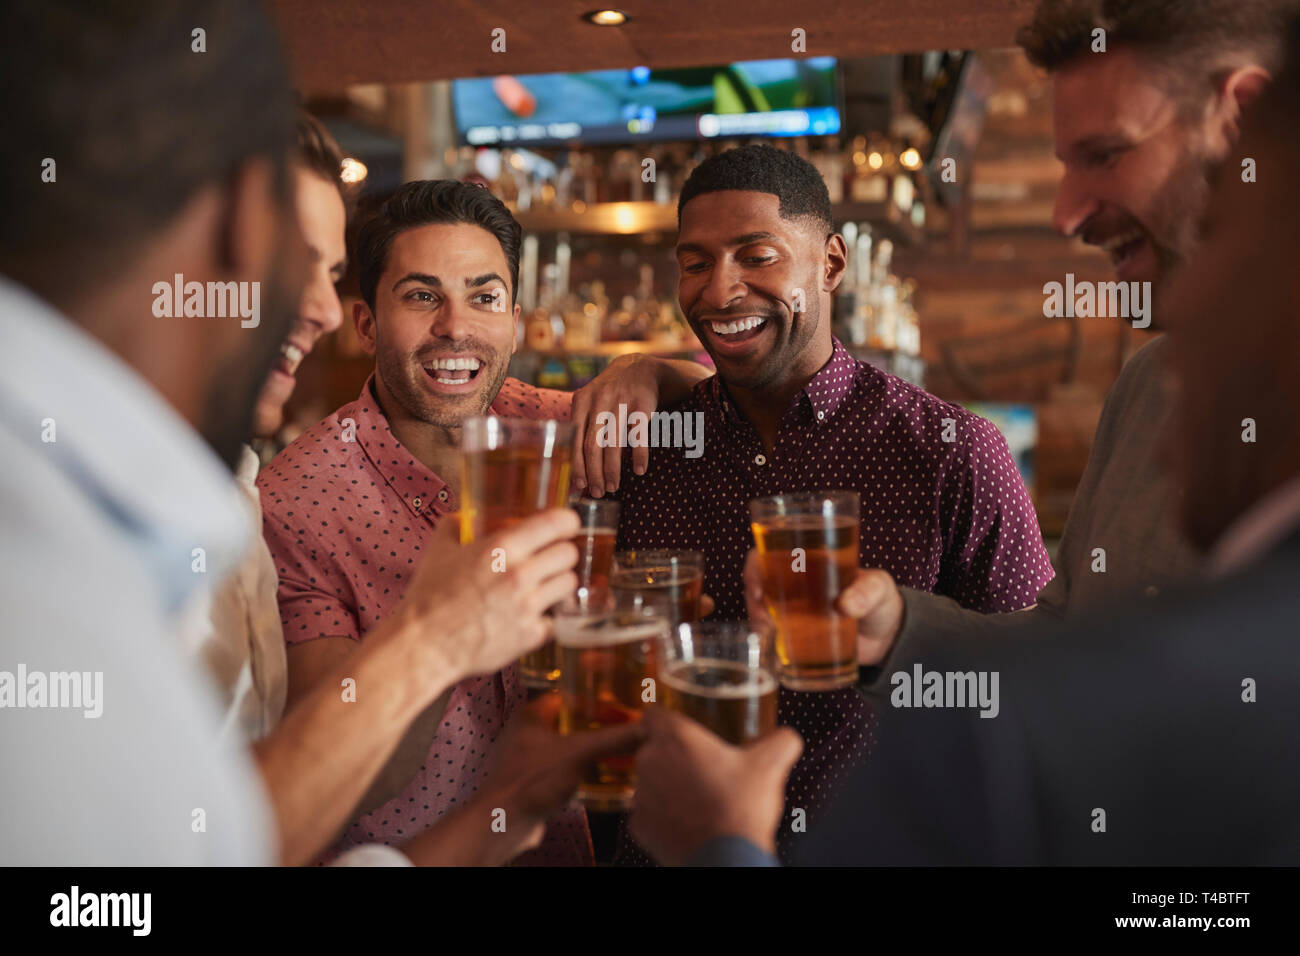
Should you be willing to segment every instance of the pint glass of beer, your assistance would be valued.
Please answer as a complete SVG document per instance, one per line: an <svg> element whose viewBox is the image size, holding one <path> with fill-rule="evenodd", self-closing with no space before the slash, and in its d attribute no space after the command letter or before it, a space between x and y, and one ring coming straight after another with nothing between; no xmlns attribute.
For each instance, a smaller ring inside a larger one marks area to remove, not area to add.
<svg viewBox="0 0 1300 956"><path fill-rule="evenodd" d="M461 441L461 542L466 543L507 528L540 511L565 505L568 495L574 427L569 423L550 420L529 420L486 416L470 418L463 423ZM550 688L558 676L553 645L548 645L520 659L520 681L529 688Z"/></svg>
<svg viewBox="0 0 1300 956"><path fill-rule="evenodd" d="M796 691L829 690L853 684L857 678L857 622L836 612L835 601L856 575L859 559L859 497L853 492L827 491L773 496L750 502L753 532L760 560L765 602L777 629L778 675L782 684Z"/></svg>
<svg viewBox="0 0 1300 956"><path fill-rule="evenodd" d="M667 619L653 611L624 608L610 611L569 613L559 608L554 618L559 661L560 733L571 734L642 720L642 710L655 701L657 675L654 662L659 644L666 638L669 629ZM629 808L635 787L635 754L602 756L586 770L577 795L587 808L599 811L621 811Z"/></svg>
<svg viewBox="0 0 1300 956"><path fill-rule="evenodd" d="M619 502L607 499L585 499L575 498L570 500L569 505L579 516L582 526L574 541L579 551L579 559L576 569L579 591L605 592L609 590L613 564L619 514Z"/></svg>
<svg viewBox="0 0 1300 956"><path fill-rule="evenodd" d="M680 624L665 640L660 666L660 684L664 706L699 722L734 746L749 743L772 732L776 726L778 685L775 676L775 646L773 630L767 624L756 622L700 622Z"/></svg>
<svg viewBox="0 0 1300 956"><path fill-rule="evenodd" d="M614 595L621 606L659 608L669 619L673 627L680 623L699 620L703 575L703 556L700 552L680 550L645 550L623 552L616 555L611 583Z"/></svg>

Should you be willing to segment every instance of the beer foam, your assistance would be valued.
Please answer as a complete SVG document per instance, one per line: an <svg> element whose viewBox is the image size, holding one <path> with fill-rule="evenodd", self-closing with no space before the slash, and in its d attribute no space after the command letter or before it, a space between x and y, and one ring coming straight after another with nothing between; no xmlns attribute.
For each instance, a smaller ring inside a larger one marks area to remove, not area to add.
<svg viewBox="0 0 1300 956"><path fill-rule="evenodd" d="M602 615L598 616L559 617L555 619L555 637L557 644L566 647L590 648L615 645L635 641L660 639L668 634L668 621L664 618L637 619L625 625L617 619Z"/></svg>
<svg viewBox="0 0 1300 956"><path fill-rule="evenodd" d="M757 670L738 662L722 659L699 658L689 661L675 661L667 665L660 675L663 682L683 693L726 699L740 698L771 693L777 689L777 681L771 673L765 670ZM707 668L711 670L736 672L744 675L744 680L740 683L706 687L677 675L695 668Z"/></svg>

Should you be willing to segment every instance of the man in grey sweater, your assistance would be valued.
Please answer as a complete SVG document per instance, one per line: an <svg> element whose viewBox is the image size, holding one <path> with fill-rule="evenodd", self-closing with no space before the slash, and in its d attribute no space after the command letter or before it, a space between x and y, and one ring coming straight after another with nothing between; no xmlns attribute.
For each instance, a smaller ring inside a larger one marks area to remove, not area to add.
<svg viewBox="0 0 1300 956"><path fill-rule="evenodd" d="M1152 328L1162 332L1178 319L1162 309L1161 285L1193 248L1210 172L1236 141L1240 113L1265 87L1280 58L1283 16L1297 5L1289 0L1201 0L1192 4L1152 0L1129 4L1044 0L1017 38L1030 60L1053 74L1056 153L1065 166L1053 216L1056 230L1108 251L1120 282L1150 282L1157 292ZM886 571L865 569L841 598L841 608L860 619L859 660L864 666L881 665L896 645L1015 631L1028 624L1051 626L1083 610L1108 607L1129 596L1155 597L1165 587L1198 574L1199 562L1177 522L1178 494L1167 475L1159 436L1175 407L1166 378L1166 343L1162 335L1131 357L1108 395L1086 469L1076 492L1056 560L1056 576L1040 593L1035 608L1009 614L984 615L961 608L952 600L897 585ZM745 575L752 606L760 605L761 587L752 564ZM1097 29L1105 30L1106 50L1094 50Z"/></svg>

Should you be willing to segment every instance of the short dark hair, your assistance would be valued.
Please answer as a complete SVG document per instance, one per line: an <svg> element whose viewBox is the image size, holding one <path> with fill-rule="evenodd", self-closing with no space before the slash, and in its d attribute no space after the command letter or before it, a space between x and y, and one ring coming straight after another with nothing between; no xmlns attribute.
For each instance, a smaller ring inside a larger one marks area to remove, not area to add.
<svg viewBox="0 0 1300 956"><path fill-rule="evenodd" d="M57 302L67 289L69 270L96 279L114 274L137 254L140 245L170 222L204 185L221 182L251 157L267 157L273 164L277 188L284 189L293 129L293 104L277 31L258 0L134 0L130 3L105 3L100 0L6 0L0 7L0 34L8 38L0 66L0 87L7 89L4 146L0 154L0 270ZM193 30L202 27L205 52L196 52ZM48 160L53 160L54 182L42 181Z"/></svg>
<svg viewBox="0 0 1300 956"><path fill-rule="evenodd" d="M353 191L342 177L343 153L336 140L322 122L311 114L301 109L297 113L295 159L301 166L323 178L337 189L346 207L350 210L353 204Z"/></svg>
<svg viewBox="0 0 1300 956"><path fill-rule="evenodd" d="M724 190L755 191L775 195L779 200L779 213L783 219L811 218L824 227L828 236L834 232L834 222L828 190L816 168L794 153L764 144L740 146L708 158L693 171L684 184L678 203L678 224L680 229L682 212L688 201L700 195Z"/></svg>
<svg viewBox="0 0 1300 956"><path fill-rule="evenodd" d="M358 235L356 257L358 262L361 296L370 308L374 309L377 285L386 265L386 259L394 239L404 231L428 225L447 224L472 224L485 229L497 239L505 255L509 271L512 303L516 299L522 231L521 226L503 203L483 186L451 180L420 180L403 184L361 228Z"/></svg>
<svg viewBox="0 0 1300 956"><path fill-rule="evenodd" d="M1212 80L1225 71L1255 62L1274 73L1280 65L1286 23L1300 8L1298 0L1040 0L1031 21L1019 29L1016 39L1032 63L1053 72L1092 50L1094 29L1105 30L1106 49L1133 48L1149 58L1164 79L1172 95L1200 105L1213 89Z"/></svg>

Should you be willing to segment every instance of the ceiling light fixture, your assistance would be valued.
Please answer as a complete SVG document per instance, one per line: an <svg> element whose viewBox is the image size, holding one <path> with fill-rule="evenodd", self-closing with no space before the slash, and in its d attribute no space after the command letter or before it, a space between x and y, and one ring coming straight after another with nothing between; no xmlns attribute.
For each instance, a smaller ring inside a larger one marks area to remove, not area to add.
<svg viewBox="0 0 1300 956"><path fill-rule="evenodd" d="M625 12L613 9L600 9L583 14L582 18L592 24L599 26L617 26L626 23L630 18Z"/></svg>

